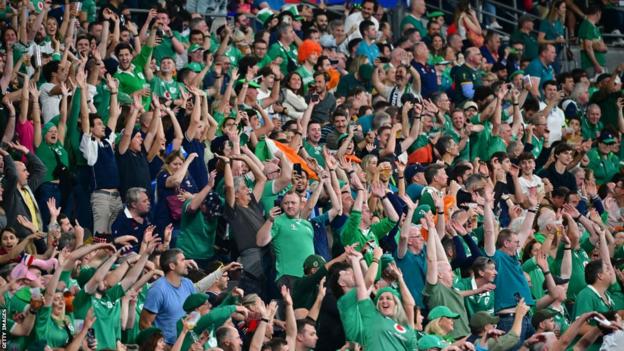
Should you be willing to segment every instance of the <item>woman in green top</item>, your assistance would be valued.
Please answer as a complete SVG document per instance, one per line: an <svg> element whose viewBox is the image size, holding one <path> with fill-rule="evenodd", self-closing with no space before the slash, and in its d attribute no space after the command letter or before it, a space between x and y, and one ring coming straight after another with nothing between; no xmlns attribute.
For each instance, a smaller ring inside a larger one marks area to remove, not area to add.
<svg viewBox="0 0 624 351"><path fill-rule="evenodd" d="M35 326L35 332L38 339L47 341L48 345L53 348L60 348L64 347L71 342L75 333L73 317L71 314L66 314L65 298L63 292L57 292L56 290L62 270L62 264L66 261L62 258L69 252L65 251L59 255L59 261L56 267L55 272L46 287L43 306L37 312Z"/></svg>
<svg viewBox="0 0 624 351"><path fill-rule="evenodd" d="M352 264L357 293L358 307L362 323L367 328L362 336L361 344L365 350L413 350L417 349L416 336L413 328L415 302L404 281L401 271L394 265L389 265L390 274L397 279L401 293L392 288L386 287L378 290L374 304L369 295L360 265L361 254L350 247L349 255ZM376 247L375 251L382 250Z"/></svg>
<svg viewBox="0 0 624 351"><path fill-rule="evenodd" d="M61 83L61 91L62 97L60 107L60 116L55 117L42 126L41 115L41 111L39 105L39 92L34 83L31 83L30 92L33 104L32 114L34 129L34 141L35 153L46 166L46 172L42 184L37 191L36 197L41 212L43 223L48 223L50 218L50 212L48 208L47 203L50 198L54 198L59 207L66 208L70 208L69 200L71 197L67 195L71 192L71 185L64 182L61 185L61 177L64 173L67 175L69 164L69 157L64 145L68 112L67 100L69 92L64 83Z"/></svg>
<svg viewBox="0 0 624 351"><path fill-rule="evenodd" d="M558 74L561 68L560 63L560 57L563 50L563 44L566 42L565 37L565 29L563 24L566 16L566 2L563 0L558 0L553 2L545 19L541 21L538 34L537 41L539 45L551 44L556 47L557 59L552 64L555 71Z"/></svg>

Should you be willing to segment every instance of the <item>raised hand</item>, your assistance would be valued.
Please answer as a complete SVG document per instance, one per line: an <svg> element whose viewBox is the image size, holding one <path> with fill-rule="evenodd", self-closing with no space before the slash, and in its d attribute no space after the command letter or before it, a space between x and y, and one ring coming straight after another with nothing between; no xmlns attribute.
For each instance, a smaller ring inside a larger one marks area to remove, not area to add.
<svg viewBox="0 0 624 351"><path fill-rule="evenodd" d="M293 305L292 296L291 298L290 290L284 285L282 285L281 290L281 294L283 299L286 306L291 306Z"/></svg>
<svg viewBox="0 0 624 351"><path fill-rule="evenodd" d="M379 198L383 198L386 194L386 192L387 188L380 182L375 182L371 184L371 191L372 195L377 197Z"/></svg>
<svg viewBox="0 0 624 351"><path fill-rule="evenodd" d="M56 207L56 201L54 197L50 197L47 201L47 207L49 211L51 217L56 218L60 215L61 211L61 207Z"/></svg>

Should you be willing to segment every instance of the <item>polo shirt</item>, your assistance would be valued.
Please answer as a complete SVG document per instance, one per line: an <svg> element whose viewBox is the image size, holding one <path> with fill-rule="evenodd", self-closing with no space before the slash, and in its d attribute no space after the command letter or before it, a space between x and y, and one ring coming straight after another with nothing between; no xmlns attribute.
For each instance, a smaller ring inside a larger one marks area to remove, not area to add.
<svg viewBox="0 0 624 351"><path fill-rule="evenodd" d="M290 218L285 213L275 218L271 231L272 243L276 258L276 267L277 273L276 280L285 275L299 277L303 277L303 263L307 257L314 254L314 242L313 244L314 232L312 226L308 220L297 218Z"/></svg>
<svg viewBox="0 0 624 351"><path fill-rule="evenodd" d="M524 47L523 55L522 60L532 60L538 56L538 44L535 36L516 30L511 36L510 43L523 43Z"/></svg>
<svg viewBox="0 0 624 351"><path fill-rule="evenodd" d="M583 288L587 286L584 275L584 269L586 264L590 262L590 258L588 254L588 249L590 253L594 249L589 240L589 236L587 232L585 232L581 235L580 242L580 247L571 249L571 263L572 269L567 291L567 298L570 303L576 301L577 295ZM560 244L557 250L556 256L551 267L553 275L560 275L564 251L564 245Z"/></svg>
<svg viewBox="0 0 624 351"><path fill-rule="evenodd" d="M435 92L439 91L439 86L437 80L437 75L435 69L431 66L425 63L424 65L418 62L413 61L412 65L418 72L420 76L421 82L421 93L424 98L428 98Z"/></svg>
<svg viewBox="0 0 624 351"><path fill-rule="evenodd" d="M412 253L408 248L403 258L398 258L398 254L395 250L394 256L397 266L404 273L404 279L407 286L415 300L416 304L422 309L427 309L423 299L422 291L425 286L427 267L427 249L425 245L419 254Z"/></svg>
<svg viewBox="0 0 624 351"><path fill-rule="evenodd" d="M587 139L596 140L604 127L603 122L599 120L596 124L593 124L585 117L581 119L581 133L583 139Z"/></svg>
<svg viewBox="0 0 624 351"><path fill-rule="evenodd" d="M367 326L366 332L362 334L362 345L365 350L379 350L390 351L417 350L417 342L415 333L413 329L402 325L390 318L385 316L380 313L371 299L368 298L363 300L358 301L357 305L362 319L362 323Z"/></svg>
<svg viewBox="0 0 624 351"><path fill-rule="evenodd" d="M494 309L496 313L504 309L515 307L517 305L516 294L520 294L527 305L532 306L535 304L521 266L517 256L511 256L500 250L496 250L495 254L491 257L495 262L498 273L494 282L496 286L495 292Z"/></svg>
<svg viewBox="0 0 624 351"><path fill-rule="evenodd" d="M490 314L494 314L494 309L495 291L489 291L482 293L464 297L465 307L469 318L476 313L482 311L488 312ZM478 289L477 288L475 277L461 278L455 285L456 288L462 291L469 291Z"/></svg>
<svg viewBox="0 0 624 351"><path fill-rule="evenodd" d="M159 97L163 97L171 101L179 99L181 96L181 84L174 79L168 80L168 81L161 78L162 77L155 76L151 82L151 91Z"/></svg>
<svg viewBox="0 0 624 351"><path fill-rule="evenodd" d="M189 208L192 199L189 199L184 202L182 209L182 215L181 224L176 246L182 250L186 258L193 259L208 259L214 256L214 247L217 225L217 219L207 220L201 210L191 211Z"/></svg>
<svg viewBox="0 0 624 351"><path fill-rule="evenodd" d="M526 74L532 77L536 77L540 79L539 84L540 91L542 91L544 82L554 79L554 70L552 65L546 65L541 61L539 56L531 61L525 70Z"/></svg>
<svg viewBox="0 0 624 351"><path fill-rule="evenodd" d="M97 319L93 327L96 339L98 343L97 350L108 349L116 349L117 340L121 340L121 299L125 294L125 292L119 283L106 291L106 294L100 298L91 295L91 305L93 308L94 315Z"/></svg>
<svg viewBox="0 0 624 351"><path fill-rule="evenodd" d="M71 313L66 315L63 321L58 321L52 317L52 306L43 306L37 311L34 332L35 330L36 337L40 340L46 340L49 346L53 348L63 348L69 343L71 335L68 333L74 333L74 321Z"/></svg>
<svg viewBox="0 0 624 351"><path fill-rule="evenodd" d="M590 312L606 313L615 310L615 305L608 291L604 293L606 301L602 299L596 290L592 285L588 285L580 291L577 297L575 305L575 319L585 313ZM602 343L602 338L600 338L587 348L589 350L594 351L599 350Z"/></svg>
<svg viewBox="0 0 624 351"><path fill-rule="evenodd" d="M144 217L143 223L137 222L132 216L128 208L125 206L123 213L118 215L113 223L111 227L113 239L125 235L131 235L137 238L138 243L133 244L133 251L139 252L140 245L143 239L144 232L151 224L147 216Z"/></svg>

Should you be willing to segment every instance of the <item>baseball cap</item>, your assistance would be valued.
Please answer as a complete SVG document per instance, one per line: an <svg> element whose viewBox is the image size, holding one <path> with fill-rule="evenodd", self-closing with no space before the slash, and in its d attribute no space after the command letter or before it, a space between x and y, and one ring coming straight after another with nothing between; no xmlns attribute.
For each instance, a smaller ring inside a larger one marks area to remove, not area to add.
<svg viewBox="0 0 624 351"><path fill-rule="evenodd" d="M446 65L450 63L450 62L446 60L441 56L435 55L432 59L432 64L435 65Z"/></svg>
<svg viewBox="0 0 624 351"><path fill-rule="evenodd" d="M305 272L313 268L319 268L326 263L325 259L322 256L318 255L309 255L305 260L303 264L303 268Z"/></svg>
<svg viewBox="0 0 624 351"><path fill-rule="evenodd" d="M457 313L452 312L447 306L436 306L429 312L428 316L428 320L432 321L433 320L443 317L455 319L457 319L461 316Z"/></svg>
<svg viewBox="0 0 624 351"><path fill-rule="evenodd" d="M200 64L196 62L192 62L185 65L185 68L187 68L192 71L196 73L197 73L201 72L202 68Z"/></svg>
<svg viewBox="0 0 624 351"><path fill-rule="evenodd" d="M260 84L259 84L253 80L252 80L248 82L248 87L255 88L259 88L261 87ZM239 84L244 84L245 80L244 78L242 79L240 79L236 82Z"/></svg>
<svg viewBox="0 0 624 351"><path fill-rule="evenodd" d="M492 315L485 311L479 311L472 316L469 323L471 328L477 330L481 331L486 325L491 324L496 324L499 322L500 318L496 316L492 316Z"/></svg>
<svg viewBox="0 0 624 351"><path fill-rule="evenodd" d="M555 311L548 309L543 309L536 312L535 313L532 318L531 322L534 328L537 329L540 323L550 318L551 318L557 314Z"/></svg>
<svg viewBox="0 0 624 351"><path fill-rule="evenodd" d="M441 349L445 348L446 346L442 339L436 335L431 335L427 334L429 335L424 335L418 342L418 350L427 350L436 348Z"/></svg>
<svg viewBox="0 0 624 351"><path fill-rule="evenodd" d="M200 50L203 50L203 47L197 44L194 44L190 45L190 46L188 50L189 53L192 52Z"/></svg>
<svg viewBox="0 0 624 351"><path fill-rule="evenodd" d="M468 100L463 104L462 108L464 111L470 108L473 108L477 110L478 111L479 109L477 104L476 103L476 102Z"/></svg>
<svg viewBox="0 0 624 351"><path fill-rule="evenodd" d="M410 165L405 169L404 176L406 180L407 184L411 183L411 179L418 173L424 172L426 168L423 165L419 164L413 164L411 165Z"/></svg>
<svg viewBox="0 0 624 351"><path fill-rule="evenodd" d="M337 47L335 38L332 35L328 34L323 34L320 38L320 45L324 48L335 48Z"/></svg>
<svg viewBox="0 0 624 351"><path fill-rule="evenodd" d="M203 293L196 293L189 295L184 302L183 307L184 311L188 313L192 312L193 311L197 308L206 303L209 299L208 295L207 295Z"/></svg>
<svg viewBox="0 0 624 351"><path fill-rule="evenodd" d="M429 19L430 19L438 17L444 16L444 13L441 11L432 11L425 16Z"/></svg>
<svg viewBox="0 0 624 351"><path fill-rule="evenodd" d="M376 305L379 298L380 298L382 294L386 292L390 292L392 294L398 299L400 300L401 298L400 293L395 289L391 287L385 287L378 290L375 296L375 297L374 301Z"/></svg>
<svg viewBox="0 0 624 351"><path fill-rule="evenodd" d="M608 130L603 130L600 134L598 138L598 141L605 144L609 144L608 145L616 143L617 140L616 139L611 132L607 131Z"/></svg>

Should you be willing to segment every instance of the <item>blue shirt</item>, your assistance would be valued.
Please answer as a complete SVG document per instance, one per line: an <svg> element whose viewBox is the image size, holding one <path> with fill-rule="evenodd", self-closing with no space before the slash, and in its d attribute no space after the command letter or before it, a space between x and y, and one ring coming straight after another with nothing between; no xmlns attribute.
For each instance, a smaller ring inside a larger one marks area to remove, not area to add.
<svg viewBox="0 0 624 351"><path fill-rule="evenodd" d="M166 343L170 345L174 344L177 338L177 334L176 325L177 321L185 315L185 311L183 309L183 305L187 297L196 292L196 290L191 280L185 278L181 278L181 282L179 287L174 287L165 277L161 277L157 281L153 283L147 293L143 308L156 315L154 326L161 329Z"/></svg>
<svg viewBox="0 0 624 351"><path fill-rule="evenodd" d="M496 286L494 307L495 313L504 309L515 307L517 304L516 294L519 294L524 299L526 304L530 306L535 304L525 276L522 269L521 264L517 256L511 256L500 250L496 250L495 254L491 258L494 260L498 273L494 282Z"/></svg>
<svg viewBox="0 0 624 351"><path fill-rule="evenodd" d="M542 63L538 57L532 60L527 67L525 71L528 76L540 78L540 91L542 91L544 82L554 79L554 68L550 65L546 66Z"/></svg>
<svg viewBox="0 0 624 351"><path fill-rule="evenodd" d="M404 276L405 282L417 305L422 309L426 309L426 305L423 300L423 296L422 292L425 286L427 267L427 255L426 246L424 246L420 253L416 255L408 250L403 258L399 259L396 251L394 255L396 261L397 267L401 269L401 271L405 273Z"/></svg>
<svg viewBox="0 0 624 351"><path fill-rule="evenodd" d="M368 57L369 63L374 65L374 61L380 56L380 52L378 47L375 43L367 44L365 40L362 40L359 44L357 49L356 51L356 55L362 55Z"/></svg>
<svg viewBox="0 0 624 351"><path fill-rule="evenodd" d="M111 227L113 239L125 235L131 235L137 238L138 242L133 245L133 251L138 253L140 245L143 239L143 235L145 230L151 224L147 216L144 219L143 223L140 223L135 220L130 213L127 207L125 207L122 213L117 216L114 222Z"/></svg>
<svg viewBox="0 0 624 351"><path fill-rule="evenodd" d="M437 75L434 68L429 65L415 62L411 65L418 71L421 81L421 93L424 98L428 98L435 92L439 90L439 87L437 81Z"/></svg>

